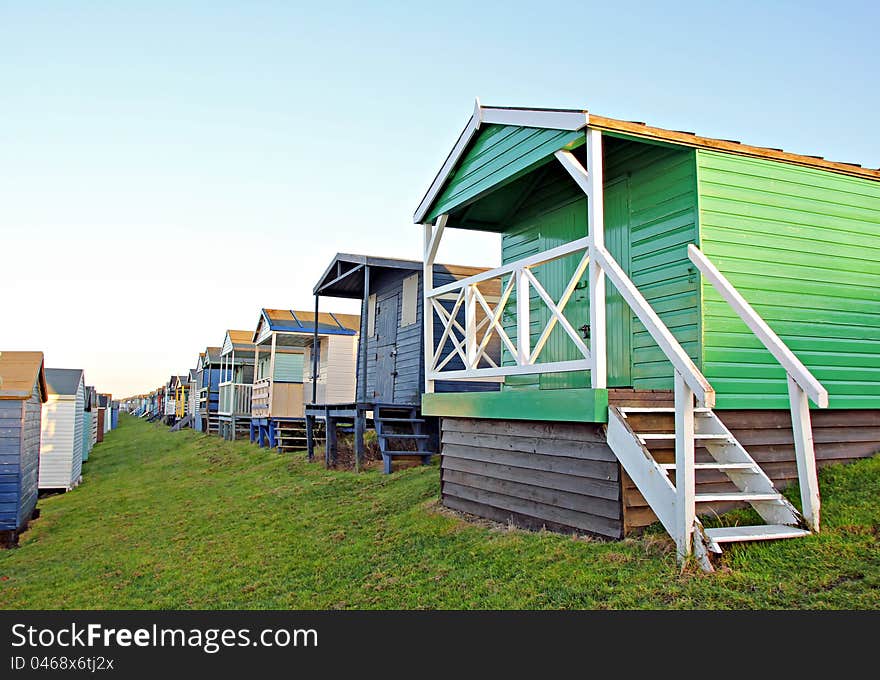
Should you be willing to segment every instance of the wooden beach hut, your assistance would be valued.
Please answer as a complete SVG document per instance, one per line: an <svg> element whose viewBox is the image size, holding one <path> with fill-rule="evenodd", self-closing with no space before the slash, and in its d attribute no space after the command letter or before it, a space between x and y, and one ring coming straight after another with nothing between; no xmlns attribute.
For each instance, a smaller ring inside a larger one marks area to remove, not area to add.
<svg viewBox="0 0 880 680"><path fill-rule="evenodd" d="M81 478L83 455L83 413L85 397L84 377L82 369L60 369L46 368L45 373L48 399L41 412L41 442L39 468L39 489L70 490L80 483Z"/></svg>
<svg viewBox="0 0 880 680"><path fill-rule="evenodd" d="M89 442L89 450L90 452L98 440L98 396L94 385L86 388L91 411L90 412L89 427L90 431Z"/></svg>
<svg viewBox="0 0 880 680"><path fill-rule="evenodd" d="M214 434L219 433L219 386L221 378L221 347L208 346L200 358L198 366L200 374L199 391L199 411L202 431Z"/></svg>
<svg viewBox="0 0 880 680"><path fill-rule="evenodd" d="M109 420L110 416L109 411L109 396L104 394L97 394L98 415L97 422L96 444L103 442L104 436L107 431L109 431Z"/></svg>
<svg viewBox="0 0 880 680"><path fill-rule="evenodd" d="M306 397L315 389L321 401L348 402L354 401L357 345L359 316L345 314L321 313L317 319L312 312L263 308L253 338L255 350L255 370L252 400L251 440L284 451L304 449L307 443L304 406ZM317 380L313 379L312 356L317 360Z"/></svg>
<svg viewBox="0 0 880 680"><path fill-rule="evenodd" d="M182 420L187 414L187 410L189 391L189 374L175 376L174 393L175 422Z"/></svg>
<svg viewBox="0 0 880 680"><path fill-rule="evenodd" d="M478 105L415 212L414 221L424 227L424 269L429 272L443 234L449 228L500 233L502 267L449 284L427 282L427 300L453 295L472 308L484 284L501 281L502 291L489 331L504 342L502 367L479 364L480 337L469 314L461 330L440 319L450 335L465 339L467 364L462 370L442 368L443 356L427 357L422 411L442 419L442 497L444 505L480 516L530 526L585 531L616 539L658 520L675 540L680 556L695 554L708 569L708 555L730 542L798 537L820 529L820 499L815 466L872 455L880 446L880 170L609 118L586 111L487 107ZM764 522L753 527L704 527L700 518L738 503L751 505ZM503 377L504 389L492 394L439 392L438 382ZM801 483L801 508L795 508L778 490L795 479ZM436 327L426 318L426 335Z"/></svg>
<svg viewBox="0 0 880 680"><path fill-rule="evenodd" d="M221 363L220 372L218 417L220 433L225 439L233 440L240 436L249 436L251 416L255 353L252 332L241 330L227 330L220 354Z"/></svg>
<svg viewBox="0 0 880 680"><path fill-rule="evenodd" d="M82 446L83 462L87 461L93 445L92 440L92 426L93 386L85 386L84 391L83 422L82 432L83 442Z"/></svg>
<svg viewBox="0 0 880 680"><path fill-rule="evenodd" d="M354 427L356 456L359 461L363 451L363 433L369 417L376 431L386 473L390 471L394 457L420 456L427 463L436 449L436 419L424 417L421 411L421 395L424 387L423 274L422 262L339 253L334 258L314 288L317 313L321 297L357 299L361 302L360 338L356 379L356 398L352 401L339 401L337 395L322 395L314 385L306 408L307 426L313 426L319 419L326 423L326 454L328 463L334 462L336 423L348 423ZM450 283L486 271L481 268L436 264L431 273L437 282ZM498 391L497 378L456 384L440 382L439 389L451 388L478 391ZM464 323L464 311L446 299L437 303L459 323ZM482 349L487 362L496 362L500 357L500 346L496 338ZM440 331L439 327L431 346L452 349L451 340ZM501 287L495 286L494 291L486 289L487 298L494 299ZM314 437L309 437L309 453L311 457L314 446ZM482 326L488 321L482 314L475 312ZM461 359L452 358L449 365L457 368ZM312 370L320 370L312 356Z"/></svg>
<svg viewBox="0 0 880 680"><path fill-rule="evenodd" d="M196 369L190 369L188 376L188 400L186 410L190 420L190 427L195 430L200 431L201 427L199 412L199 370L198 365Z"/></svg>
<svg viewBox="0 0 880 680"><path fill-rule="evenodd" d="M4 351L0 353L0 546L15 545L19 532L24 529L34 513L37 504L41 416L42 406L47 398L43 352L26 352Z"/></svg>
<svg viewBox="0 0 880 680"><path fill-rule="evenodd" d="M180 376L175 374L170 376L164 387L164 399L162 411L162 422L167 425L173 425L177 418L177 390L180 380Z"/></svg>

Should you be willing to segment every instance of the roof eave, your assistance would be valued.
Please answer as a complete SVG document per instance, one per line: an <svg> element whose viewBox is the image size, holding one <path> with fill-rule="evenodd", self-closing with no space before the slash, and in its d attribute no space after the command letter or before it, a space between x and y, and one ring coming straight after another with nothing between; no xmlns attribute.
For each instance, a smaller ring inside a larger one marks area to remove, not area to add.
<svg viewBox="0 0 880 680"><path fill-rule="evenodd" d="M422 223L453 169L464 154L482 124L506 125L544 129L568 130L573 131L582 129L589 124L589 113L585 110L565 110L489 107L483 107L477 98L473 113L449 155L414 213L413 221L417 224Z"/></svg>

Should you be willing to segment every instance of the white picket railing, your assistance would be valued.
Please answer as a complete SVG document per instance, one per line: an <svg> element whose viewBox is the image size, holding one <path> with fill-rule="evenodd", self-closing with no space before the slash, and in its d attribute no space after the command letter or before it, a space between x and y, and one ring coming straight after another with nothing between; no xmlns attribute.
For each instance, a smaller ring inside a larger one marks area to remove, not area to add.
<svg viewBox="0 0 880 680"><path fill-rule="evenodd" d="M253 385L228 382L224 382L219 384L219 406L218 413L221 415L251 416L252 395Z"/></svg>

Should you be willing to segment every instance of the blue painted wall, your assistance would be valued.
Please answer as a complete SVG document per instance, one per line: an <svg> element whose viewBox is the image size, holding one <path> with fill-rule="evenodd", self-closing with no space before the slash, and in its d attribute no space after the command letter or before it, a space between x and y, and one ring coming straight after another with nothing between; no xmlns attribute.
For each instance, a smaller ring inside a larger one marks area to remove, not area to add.
<svg viewBox="0 0 880 680"><path fill-rule="evenodd" d="M0 530L16 530L22 527L30 517L36 505L38 490L37 486L39 461L41 402L35 387L35 393L29 401L11 400L0 400Z"/></svg>

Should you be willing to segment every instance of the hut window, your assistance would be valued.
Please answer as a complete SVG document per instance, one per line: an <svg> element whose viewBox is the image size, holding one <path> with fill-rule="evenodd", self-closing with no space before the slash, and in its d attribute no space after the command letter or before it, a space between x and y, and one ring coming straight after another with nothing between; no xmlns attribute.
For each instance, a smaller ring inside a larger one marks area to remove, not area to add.
<svg viewBox="0 0 880 680"><path fill-rule="evenodd" d="M375 332L376 311L377 303L377 298L376 294L371 294L368 299L367 320L367 336L370 337L374 336Z"/></svg>
<svg viewBox="0 0 880 680"><path fill-rule="evenodd" d="M418 274L413 274L403 280L402 303L400 326L405 327L416 323L417 319L418 285Z"/></svg>

